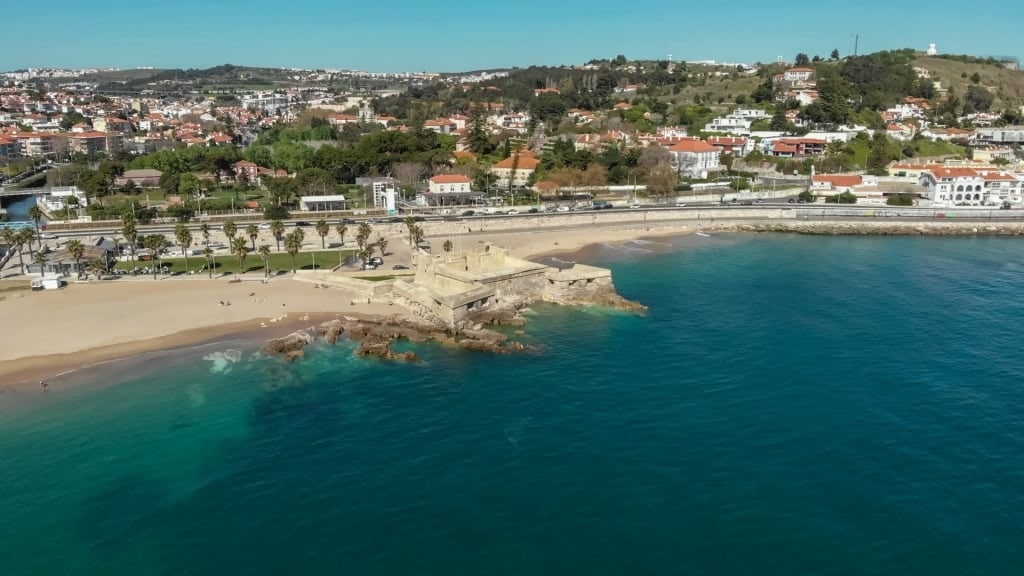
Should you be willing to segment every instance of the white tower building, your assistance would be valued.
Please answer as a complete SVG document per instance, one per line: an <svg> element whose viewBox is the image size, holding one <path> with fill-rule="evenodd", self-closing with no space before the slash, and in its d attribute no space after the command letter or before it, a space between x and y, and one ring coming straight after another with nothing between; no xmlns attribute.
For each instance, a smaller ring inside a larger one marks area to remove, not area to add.
<svg viewBox="0 0 1024 576"><path fill-rule="evenodd" d="M937 51L936 44L934 43L930 43L926 52L927 56L936 56L938 52Z"/></svg>

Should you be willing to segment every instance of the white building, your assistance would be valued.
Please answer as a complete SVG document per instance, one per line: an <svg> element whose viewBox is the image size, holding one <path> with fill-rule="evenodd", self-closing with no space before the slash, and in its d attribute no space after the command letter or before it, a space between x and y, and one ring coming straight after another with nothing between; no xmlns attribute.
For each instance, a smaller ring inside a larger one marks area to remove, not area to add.
<svg viewBox="0 0 1024 576"><path fill-rule="evenodd" d="M926 55L929 56L935 56L938 54L936 44L934 43L930 43L927 50L926 51Z"/></svg>
<svg viewBox="0 0 1024 576"><path fill-rule="evenodd" d="M396 195L396 190L397 182L393 178L387 177L364 177L355 179L358 186L369 188L372 195L373 206L377 208L386 208L389 210L394 210L394 199ZM388 198L391 197L391 206L388 208Z"/></svg>
<svg viewBox="0 0 1024 576"><path fill-rule="evenodd" d="M667 149L670 153L673 165L681 176L700 179L706 179L709 173L720 170L720 151L706 142L694 139L680 141Z"/></svg>
<svg viewBox="0 0 1024 576"><path fill-rule="evenodd" d="M434 194L463 193L467 193L471 192L471 182L470 178L464 175L452 174L438 175L429 179L429 193Z"/></svg>
<svg viewBox="0 0 1024 576"><path fill-rule="evenodd" d="M746 119L726 116L728 117L724 117L716 118L704 126L704 132L718 132L736 134L749 134L751 126L751 121Z"/></svg>
<svg viewBox="0 0 1024 576"><path fill-rule="evenodd" d="M248 109L255 109L270 113L274 113L280 109L285 108L289 105L290 101L289 95L272 92L259 92L251 95L245 96L241 100L242 107Z"/></svg>
<svg viewBox="0 0 1024 576"><path fill-rule="evenodd" d="M77 204L72 201L71 205L83 208L88 205L88 201L86 193L74 186L68 187L54 187L50 189L50 194L39 198L39 202L47 212L55 212L63 210L69 205L69 198L73 197L77 199Z"/></svg>
<svg viewBox="0 0 1024 576"><path fill-rule="evenodd" d="M346 198L342 195L322 195L320 196L304 196L300 197L299 202L301 211L334 211L346 209Z"/></svg>

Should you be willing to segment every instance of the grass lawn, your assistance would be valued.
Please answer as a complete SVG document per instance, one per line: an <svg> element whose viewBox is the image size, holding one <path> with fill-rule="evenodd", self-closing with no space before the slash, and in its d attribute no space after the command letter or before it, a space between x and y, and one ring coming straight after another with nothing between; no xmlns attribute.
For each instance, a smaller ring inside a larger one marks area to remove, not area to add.
<svg viewBox="0 0 1024 576"><path fill-rule="evenodd" d="M339 251L335 250L328 251L302 252L296 255L295 260L296 270L314 270L313 263L315 255L316 269L328 270L340 264ZM290 255L286 252L273 252L270 256L269 261L271 272L292 271L292 261ZM231 274L238 272L238 261L237 257L222 254L215 257L215 273L222 274L226 273ZM178 257L160 259L159 264L168 267L170 272L175 274L186 273L185 259ZM243 273L263 271L263 260L258 254L249 254L245 260L245 268ZM188 258L189 270L201 271L205 264L205 259L201 256L192 256ZM131 270L131 261L127 262L118 262L115 268L119 270ZM152 264L148 261L137 263L137 268L143 268ZM347 250L343 252L345 257L349 256L353 251Z"/></svg>
<svg viewBox="0 0 1024 576"><path fill-rule="evenodd" d="M383 275L379 276L363 276L357 277L358 280L362 280L372 282L380 282L394 279L396 277L392 275Z"/></svg>

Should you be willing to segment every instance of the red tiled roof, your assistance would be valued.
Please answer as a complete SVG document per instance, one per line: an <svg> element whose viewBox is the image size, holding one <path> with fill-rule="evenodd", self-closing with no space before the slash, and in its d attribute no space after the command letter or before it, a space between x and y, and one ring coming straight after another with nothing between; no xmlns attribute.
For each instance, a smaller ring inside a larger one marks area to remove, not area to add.
<svg viewBox="0 0 1024 576"><path fill-rule="evenodd" d="M835 175L822 174L820 175L815 175L813 179L815 183L828 183L835 187L850 187L858 185L862 183L862 177L859 175Z"/></svg>
<svg viewBox="0 0 1024 576"><path fill-rule="evenodd" d="M523 153L519 155L518 163L515 167L519 170L535 170L539 164L538 160L530 154ZM503 169L512 169L515 162L515 156L511 156L494 165L494 168Z"/></svg>
<svg viewBox="0 0 1024 576"><path fill-rule="evenodd" d="M696 153L716 152L718 150L708 143L701 140L682 140L667 149L671 152Z"/></svg>
<svg viewBox="0 0 1024 576"><path fill-rule="evenodd" d="M446 184L467 183L471 182L470 178L464 175L456 174L443 174L441 175L437 175L430 178L430 182L437 184Z"/></svg>

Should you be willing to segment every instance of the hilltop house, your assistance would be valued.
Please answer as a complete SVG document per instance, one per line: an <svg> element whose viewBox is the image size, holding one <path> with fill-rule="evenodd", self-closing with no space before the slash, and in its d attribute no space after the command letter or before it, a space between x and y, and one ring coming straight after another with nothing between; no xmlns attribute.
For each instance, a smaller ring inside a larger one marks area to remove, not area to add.
<svg viewBox="0 0 1024 576"><path fill-rule="evenodd" d="M539 160L530 151L522 151L511 156L492 166L490 172L496 179L496 185L500 188L506 188L510 185L517 187L525 187L535 171L539 164Z"/></svg>
<svg viewBox="0 0 1024 576"><path fill-rule="evenodd" d="M695 139L682 140L668 148L673 166L678 172L680 176L689 178L706 179L710 173L720 170L720 153L719 149L701 140Z"/></svg>

